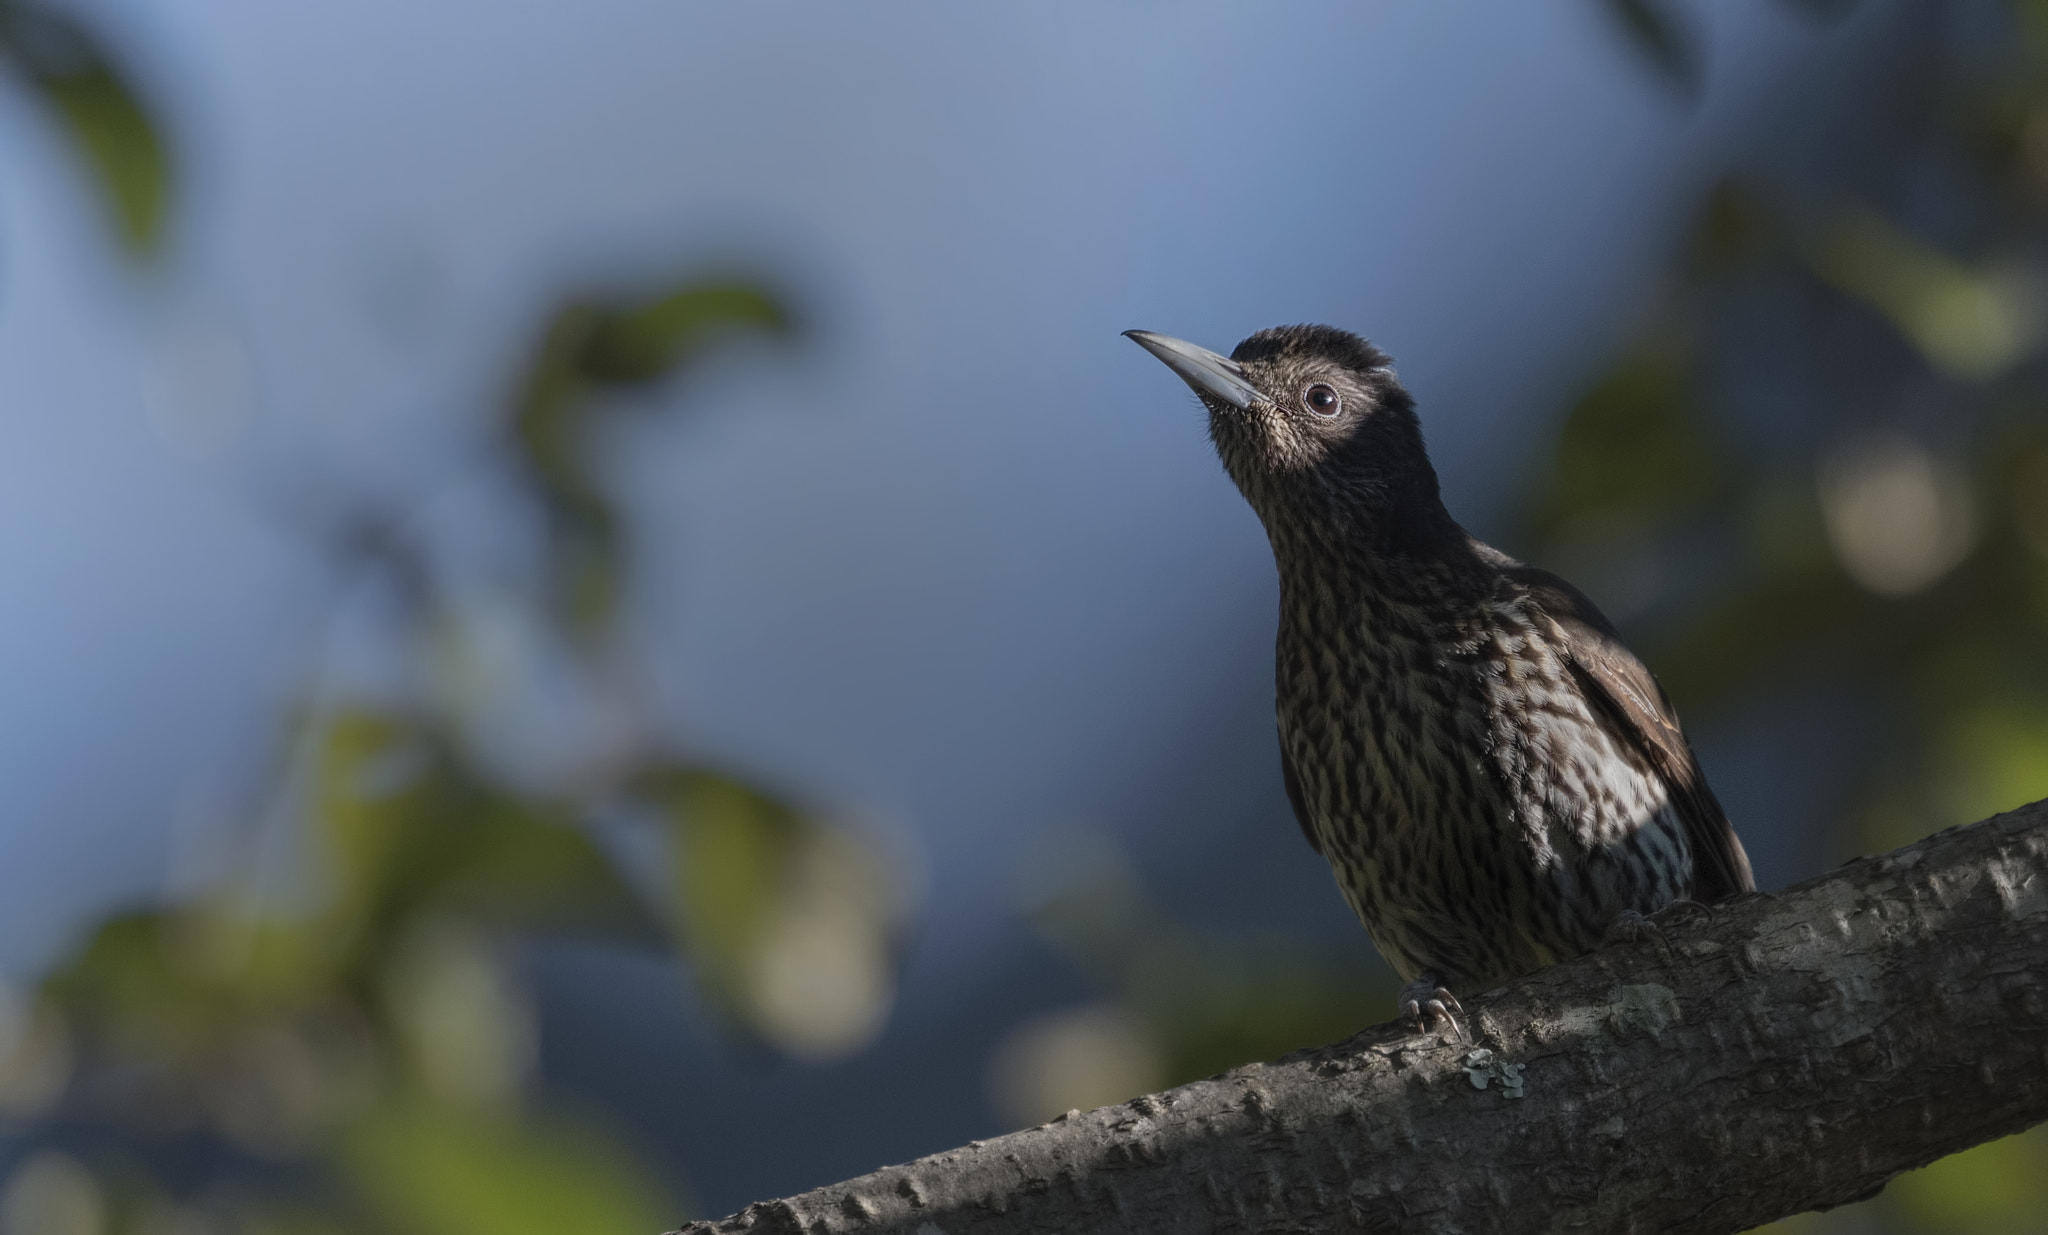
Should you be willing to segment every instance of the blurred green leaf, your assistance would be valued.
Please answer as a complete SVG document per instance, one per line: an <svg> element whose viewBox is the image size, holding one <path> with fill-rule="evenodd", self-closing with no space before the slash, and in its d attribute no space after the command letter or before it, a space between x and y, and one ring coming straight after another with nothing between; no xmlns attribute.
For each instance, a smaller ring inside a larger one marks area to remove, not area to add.
<svg viewBox="0 0 2048 1235"><path fill-rule="evenodd" d="M403 720L370 712L343 710L325 720L312 784L312 812L335 860L336 899L325 920L336 937L350 940L364 956L381 956L395 928L423 913L446 913L512 925L579 925L649 936L653 921L565 804L508 794L484 784L435 734Z"/></svg>
<svg viewBox="0 0 2048 1235"><path fill-rule="evenodd" d="M772 295L744 282L715 280L687 284L649 300L618 303L571 302L560 309L549 324L512 407L510 431L524 475L530 481L553 532L550 576L557 610L573 631L592 632L613 612L617 597L621 544L618 517L587 456L596 418L606 404L594 397L605 390L648 383L669 376L721 342L745 333L791 334L790 312Z"/></svg>
<svg viewBox="0 0 2048 1235"><path fill-rule="evenodd" d="M2031 57L2037 60L2048 56L2048 3L2043 0L2015 0L2011 6L2019 21L2020 27L2031 45Z"/></svg>
<svg viewBox="0 0 2048 1235"><path fill-rule="evenodd" d="M67 13L25 0L0 2L0 57L54 110L98 181L121 241L135 253L153 251L161 239L170 189L171 165L167 147L135 88L96 36Z"/></svg>
<svg viewBox="0 0 2048 1235"><path fill-rule="evenodd" d="M679 1211L662 1197L624 1144L592 1127L557 1119L517 1122L479 1117L436 1106L412 1105L392 1108L365 1122L350 1135L342 1157L354 1183L400 1235L548 1235L653 1232L678 1226Z"/></svg>
<svg viewBox="0 0 2048 1235"><path fill-rule="evenodd" d="M1577 526L1625 521L1649 526L1697 510L1724 488L1728 464L1724 447L1709 433L1692 397L1690 361L1680 340L1664 336L1639 346L1579 403L1567 419L1558 440L1553 471L1533 513L1537 534L1552 537Z"/></svg>
<svg viewBox="0 0 2048 1235"><path fill-rule="evenodd" d="M2048 1229L2048 1132L2038 1129L1993 1141L1948 1157L1922 1169L1902 1175L1890 1184L1888 1193L1923 1229L1961 1235L2031 1235Z"/></svg>
<svg viewBox="0 0 2048 1235"><path fill-rule="evenodd" d="M330 960L300 925L260 921L245 908L225 899L115 916L102 923L83 947L45 979L44 993L126 1053L182 1066L201 1059L242 1026L292 1014L316 1000L330 971Z"/></svg>
<svg viewBox="0 0 2048 1235"><path fill-rule="evenodd" d="M647 791L672 820L681 937L710 996L746 1029L789 1054L821 1059L843 1055L873 1037L894 993L895 939L901 907L900 883L880 853L848 831L808 817L781 801L733 778L702 769L675 767L650 778Z"/></svg>
<svg viewBox="0 0 2048 1235"><path fill-rule="evenodd" d="M1885 313L1937 368L1962 379L1981 380L1996 376L2016 362L2039 340L2031 291L2020 283L1969 266L1918 242L1873 210L1856 210L1848 212L1830 231L1815 257L1815 268L1830 281L1863 298Z"/></svg>
<svg viewBox="0 0 2048 1235"><path fill-rule="evenodd" d="M1950 721L1943 736L1944 815L1959 822L1984 818L2023 803L2048 798L2048 698L1983 699Z"/></svg>
<svg viewBox="0 0 2048 1235"><path fill-rule="evenodd" d="M793 322L785 305L756 286L738 282L712 282L682 287L650 302L595 310L577 358L580 371L592 381L610 384L637 384L662 378L721 338L747 331L777 336L791 333Z"/></svg>
<svg viewBox="0 0 2048 1235"><path fill-rule="evenodd" d="M388 1024L394 1029L409 1068L408 1078L438 1103L501 1116L517 1109L536 1062L536 1030L531 1002L514 975L502 942L470 923L434 917L412 927L380 970L381 988Z"/></svg>
<svg viewBox="0 0 2048 1235"><path fill-rule="evenodd" d="M744 969L777 910L788 871L810 825L787 804L741 782L709 771L678 770L662 778L661 794L677 834L675 877L685 943L716 984L729 990L741 985Z"/></svg>
<svg viewBox="0 0 2048 1235"><path fill-rule="evenodd" d="M1755 266L1776 255L1780 241L1778 224L1755 186L1733 176L1722 179L1709 194L1693 232L1688 273L1695 278L1721 278L1746 267Z"/></svg>

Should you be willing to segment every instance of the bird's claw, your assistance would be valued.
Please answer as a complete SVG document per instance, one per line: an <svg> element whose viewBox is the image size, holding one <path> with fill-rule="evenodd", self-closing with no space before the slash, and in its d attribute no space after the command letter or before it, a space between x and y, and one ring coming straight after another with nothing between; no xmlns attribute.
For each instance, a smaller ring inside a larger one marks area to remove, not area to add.
<svg viewBox="0 0 2048 1235"><path fill-rule="evenodd" d="M1401 1017L1412 1024L1417 1033L1431 1032L1432 1028L1447 1025L1452 1033L1461 1040L1467 1037L1457 1017L1465 1011L1458 1000L1446 987L1429 983L1419 983L1408 986L1402 993Z"/></svg>

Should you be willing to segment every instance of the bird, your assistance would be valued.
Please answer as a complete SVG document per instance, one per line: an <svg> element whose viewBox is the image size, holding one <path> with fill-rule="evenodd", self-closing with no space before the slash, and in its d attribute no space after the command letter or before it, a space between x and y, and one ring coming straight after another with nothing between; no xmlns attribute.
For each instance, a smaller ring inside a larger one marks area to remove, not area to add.
<svg viewBox="0 0 2048 1235"><path fill-rule="evenodd" d="M1706 780L1664 690L1588 596L1556 575L1521 562L1468 534L1445 508L1412 398L1384 350L1335 326L1299 325L1259 330L1225 356L1158 332L1124 332L1188 383L1207 410L1209 435L1225 470L1265 527L1278 571L1280 600L1275 660L1275 709L1285 792L1306 840L1330 864L1344 898L1402 982L1398 1010L1420 1032L1444 1026L1461 1036L1459 999L1646 929L1648 917L1676 901L1711 902L1755 888L1748 856Z"/></svg>

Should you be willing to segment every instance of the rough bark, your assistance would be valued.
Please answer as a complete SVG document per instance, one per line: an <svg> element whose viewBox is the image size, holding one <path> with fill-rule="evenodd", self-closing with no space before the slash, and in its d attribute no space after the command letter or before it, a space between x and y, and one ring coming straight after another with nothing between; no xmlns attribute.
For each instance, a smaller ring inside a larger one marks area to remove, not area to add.
<svg viewBox="0 0 2048 1235"><path fill-rule="evenodd" d="M1660 931L1533 975L1466 1003L1476 1042L1375 1027L1345 1042L950 1151L685 1228L686 1235L854 1232L955 1235L1037 1232L1553 1231L1728 1232L1871 1195L1895 1174L2048 1117L2048 801L1849 865L1783 892L1751 895L1707 909L1679 905L1656 921Z"/></svg>

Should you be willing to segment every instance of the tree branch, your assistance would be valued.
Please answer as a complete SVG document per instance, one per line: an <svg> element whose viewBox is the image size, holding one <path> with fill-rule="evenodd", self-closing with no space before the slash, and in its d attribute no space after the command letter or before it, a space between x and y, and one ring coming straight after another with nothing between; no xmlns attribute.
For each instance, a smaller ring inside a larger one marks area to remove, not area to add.
<svg viewBox="0 0 2048 1235"><path fill-rule="evenodd" d="M920 1235L1002 1235L1027 1232L1542 1231L1728 1232L1871 1195L1895 1174L2048 1117L2048 801L1849 865L1783 892L1750 895L1709 909L1675 906L1646 938L1554 967L1467 1002L1476 1043L1375 1027L1344 1042L983 1142L685 1228L684 1235L790 1235L852 1231Z"/></svg>

